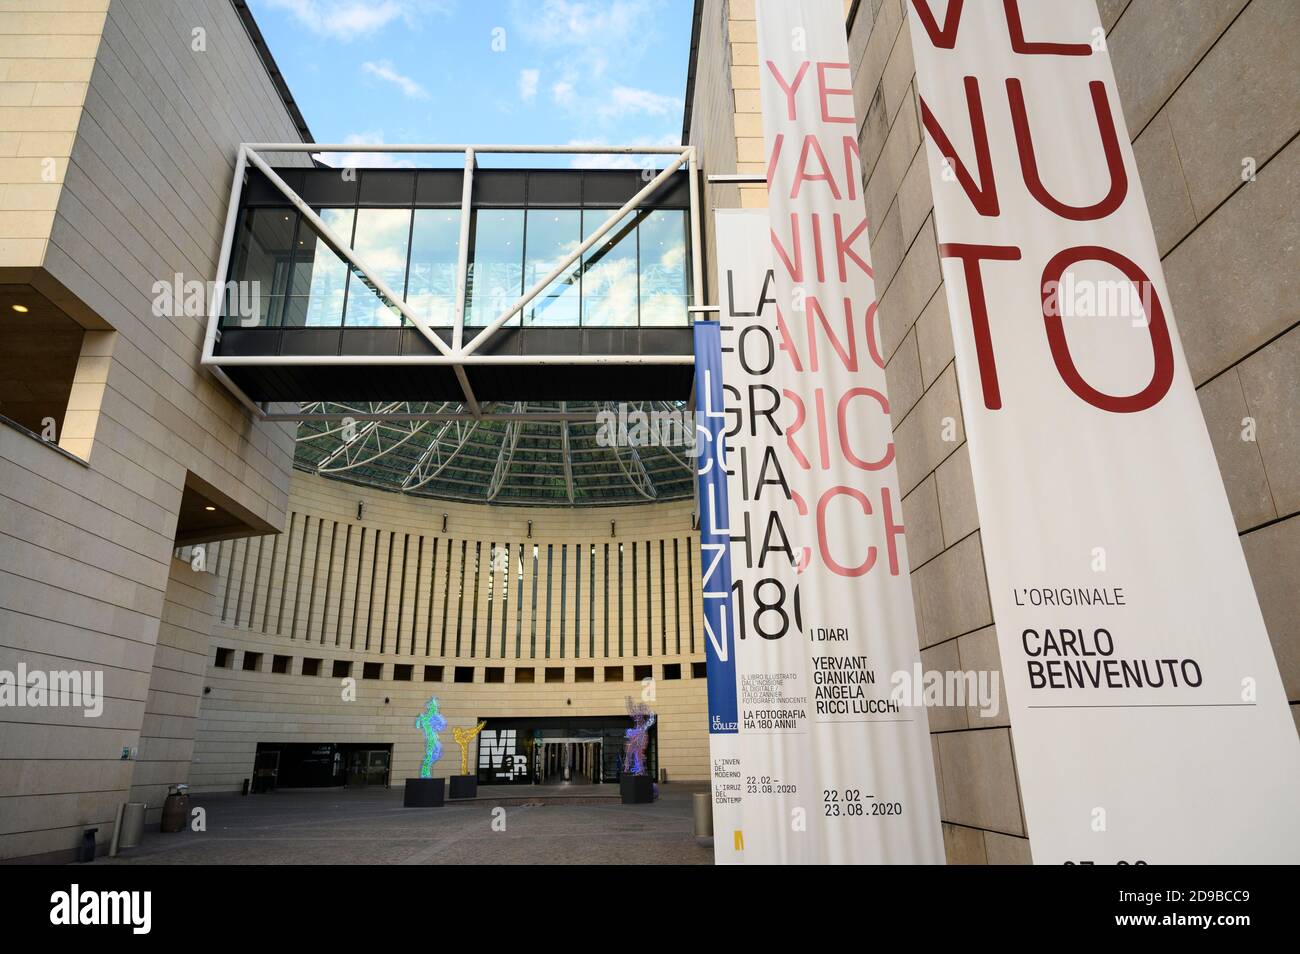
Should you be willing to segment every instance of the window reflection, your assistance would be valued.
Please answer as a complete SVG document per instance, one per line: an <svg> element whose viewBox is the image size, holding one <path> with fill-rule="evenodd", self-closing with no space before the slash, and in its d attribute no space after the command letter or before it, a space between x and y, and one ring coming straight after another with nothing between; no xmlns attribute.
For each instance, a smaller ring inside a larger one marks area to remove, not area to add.
<svg viewBox="0 0 1300 954"><path fill-rule="evenodd" d="M478 210L475 214L474 242L468 277L466 324L480 326L488 324L520 297L523 291L523 249L524 211L517 209L500 210ZM520 319L516 315L509 324L518 324Z"/></svg>
<svg viewBox="0 0 1300 954"><path fill-rule="evenodd" d="M637 248L636 215L630 212L586 253L584 260L582 324L586 326L635 326L637 322ZM612 210L583 210L583 237L589 237L610 217Z"/></svg>
<svg viewBox="0 0 1300 954"><path fill-rule="evenodd" d="M292 283L282 322L285 326L337 326L341 323L349 265L319 235L310 223L301 219L295 246ZM316 212L329 228L345 242L351 242L354 213L352 209L323 209Z"/></svg>
<svg viewBox="0 0 1300 954"><path fill-rule="evenodd" d="M567 269L525 307L523 321L533 326L576 327L688 326L690 288L686 209L658 209L628 213L571 267ZM326 242L294 209L250 208L242 211L232 252L231 280L258 284L257 318L245 326L388 327L403 324L401 312ZM435 327L451 327L455 319L460 230L460 209L323 208L316 213L418 315ZM474 214L466 293L466 325L482 327L496 318L607 221L612 209L478 209ZM245 325L243 318L222 318L223 327Z"/></svg>
<svg viewBox="0 0 1300 954"><path fill-rule="evenodd" d="M409 272L406 300L415 314L436 326L454 325L456 284L459 248L460 209L417 209L414 214Z"/></svg>
<svg viewBox="0 0 1300 954"><path fill-rule="evenodd" d="M357 258L366 265L368 270L383 280L397 296L403 294L412 212L408 209L387 209L371 208L358 210L353 245ZM401 325L402 314L394 305L384 300L363 274L353 268L348 288L345 324L351 327L367 327Z"/></svg>
<svg viewBox="0 0 1300 954"><path fill-rule="evenodd" d="M566 256L574 251L581 242L581 213L577 210L530 209L527 214L527 235L524 286L530 288L548 274ZM526 309L526 322L533 325L574 326L579 325L580 264L575 262L531 302Z"/></svg>
<svg viewBox="0 0 1300 954"><path fill-rule="evenodd" d="M682 325L687 323L688 291L686 260L685 214L682 210L661 210L644 214L639 227L639 245L640 323L644 326Z"/></svg>
<svg viewBox="0 0 1300 954"><path fill-rule="evenodd" d="M234 281L258 283L257 321L245 321L234 315L223 319L223 325L238 326L277 326L280 322L288 279L296 215L281 209L246 209L238 231L231 275ZM251 301L252 293L251 286L244 297Z"/></svg>

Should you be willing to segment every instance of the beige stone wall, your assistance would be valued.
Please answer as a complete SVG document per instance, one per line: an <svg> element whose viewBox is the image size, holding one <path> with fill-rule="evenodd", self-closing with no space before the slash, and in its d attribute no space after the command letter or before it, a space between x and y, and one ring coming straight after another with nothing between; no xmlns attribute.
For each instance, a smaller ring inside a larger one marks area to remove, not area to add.
<svg viewBox="0 0 1300 954"><path fill-rule="evenodd" d="M9 0L0 7L0 267L38 267L42 264L108 10L109 0Z"/></svg>
<svg viewBox="0 0 1300 954"><path fill-rule="evenodd" d="M728 14L731 4L726 0L701 0L699 50L692 99L692 118L686 141L698 149L701 174L706 177L700 192L702 202L701 219L705 271L706 301L716 302L717 275L716 248L713 238L713 208L738 208L740 192L735 185L707 182L707 175L732 174L737 171L737 150L733 127L736 105L732 85Z"/></svg>
<svg viewBox="0 0 1300 954"><path fill-rule="evenodd" d="M760 105L755 0L701 0L700 55L697 60L692 102L692 116L686 142L697 147L706 181L702 190L702 225L705 238L705 268L709 302L717 302L716 247L712 239L713 209L763 207L768 203L765 184L707 182L707 175L761 175L765 173Z"/></svg>
<svg viewBox="0 0 1300 954"><path fill-rule="evenodd" d="M1300 6L1290 0L1229 0L1213 4L1179 5L1176 12L1157 0L1102 3L1118 85L1182 340L1294 717L1300 728L1300 588L1296 585L1300 554L1300 329L1295 302L1300 290L1300 219L1295 196L1300 193L1300 97L1295 88L1300 69ZM1256 440L1242 440L1248 421L1253 423ZM1247 162L1255 173L1243 180Z"/></svg>
<svg viewBox="0 0 1300 954"><path fill-rule="evenodd" d="M163 801L171 785L188 782L214 615L220 605L218 600L219 580L215 573L195 572L187 562L173 559L153 661L129 800L147 803L146 823L158 822Z"/></svg>
<svg viewBox="0 0 1300 954"><path fill-rule="evenodd" d="M736 173L763 175L766 169L759 91L759 70L755 0L729 0L727 7L727 36L729 48L732 97L735 109L731 126L735 141ZM740 207L767 207L766 186L759 184L743 184L738 187Z"/></svg>
<svg viewBox="0 0 1300 954"><path fill-rule="evenodd" d="M537 508L474 505L415 498L298 473L294 474L287 531L282 535L222 543L216 557L218 591L201 714L191 779L197 790L234 790L250 775L257 742L393 742L393 779L417 775L424 742L412 723L431 694L437 696L450 726L471 725L482 716L623 715L626 695L642 695L635 667L650 667L658 716L659 766L675 779L707 779L706 682L691 669L705 660L698 545L689 500L619 507ZM333 662L351 661L357 699L345 702ZM447 731L438 774L453 774L457 751ZM492 549L509 546L511 578L490 560ZM288 674L271 672L274 655L291 656ZM216 649L232 649L231 668L215 667ZM366 662L382 664L380 680L361 679ZM319 676L302 676L304 658L321 660ZM473 683L452 681L457 666L473 668ZM256 672L242 669L247 653L263 654ZM442 680L425 682L425 666L442 666ZM397 665L412 665L411 681L394 679ZM547 668L563 670L563 682L545 682ZM503 683L487 683L487 669L502 669ZM535 683L515 682L519 669L532 670ZM607 666L621 670L622 682L606 680ZM524 548L522 592L519 587L519 546ZM578 682L578 671L590 669L592 682Z"/></svg>
<svg viewBox="0 0 1300 954"><path fill-rule="evenodd" d="M9 176L27 175L31 154L60 156L57 203L45 209L39 247L13 232L15 186L5 185L0 221L3 267L38 264L21 278L60 288L77 310L107 330L86 335L62 450L0 423L0 669L103 670L107 703L98 720L69 709L0 709L0 858L46 855L66 858L88 826L106 843L117 807L135 786L142 790L164 784L157 765L189 761L166 753L147 765L120 759L122 748L156 749L169 732L159 724L167 661L154 653L162 624L173 633L172 604L186 605L170 571L180 503L187 473L199 476L257 524L279 528L285 518L292 438L288 428L257 425L199 364L202 321L153 315L154 281L213 280L238 142L294 139L298 134L229 0L111 0L16 0L0 5L0 54L6 122L0 125L0 147L18 163L3 166ZM194 29L206 31L206 52L193 49ZM54 93L77 105L41 105Z"/></svg>

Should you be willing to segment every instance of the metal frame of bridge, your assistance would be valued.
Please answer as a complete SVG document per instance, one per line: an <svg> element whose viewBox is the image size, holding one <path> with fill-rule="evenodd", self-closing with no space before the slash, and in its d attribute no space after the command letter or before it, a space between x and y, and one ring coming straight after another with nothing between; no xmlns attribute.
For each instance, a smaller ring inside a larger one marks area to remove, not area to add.
<svg viewBox="0 0 1300 954"><path fill-rule="evenodd" d="M320 144L300 143L247 143L239 145L217 271L219 285L227 280L246 171L251 164L276 187L334 250L375 287L436 350L435 354L373 355L217 355L223 295L211 296L201 361L258 420L298 421L304 414L271 413L251 399L223 369L236 366L419 365L450 365L462 389L468 418L482 418L485 412L464 369L477 365L689 365L695 361L691 354L550 354L531 356L478 354L480 348L632 211L638 208L683 165L688 169L693 301L690 314L717 310L703 305L703 266L697 152L694 146L597 146ZM335 233L267 162L261 153L358 153L464 154L459 247L452 342L448 344ZM538 282L467 342L464 335L472 193L477 154L571 154L673 156L666 166ZM392 417L409 419L410 411L393 409Z"/></svg>

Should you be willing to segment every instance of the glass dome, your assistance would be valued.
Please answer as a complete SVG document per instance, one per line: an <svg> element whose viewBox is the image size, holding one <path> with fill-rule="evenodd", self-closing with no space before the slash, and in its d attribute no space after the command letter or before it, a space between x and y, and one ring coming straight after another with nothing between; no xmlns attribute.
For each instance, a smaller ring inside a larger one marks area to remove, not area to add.
<svg viewBox="0 0 1300 954"><path fill-rule="evenodd" d="M481 419L472 418L459 403L353 403L323 402L304 404L296 441L295 468L330 478L422 497L515 505L604 505L678 499L693 495L693 461L689 444L695 434L684 402L496 402L483 405ZM389 414L386 420L367 419Z"/></svg>

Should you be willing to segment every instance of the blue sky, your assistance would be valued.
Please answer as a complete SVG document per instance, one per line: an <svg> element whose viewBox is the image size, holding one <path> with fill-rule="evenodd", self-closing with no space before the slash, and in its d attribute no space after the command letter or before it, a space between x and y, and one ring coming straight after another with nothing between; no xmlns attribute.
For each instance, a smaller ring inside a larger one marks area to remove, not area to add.
<svg viewBox="0 0 1300 954"><path fill-rule="evenodd" d="M250 0L251 10L317 142L601 144L677 144L680 139L692 10L689 0ZM425 157L371 158L360 155L329 159L335 165L433 164ZM564 159L563 164L641 165L635 160Z"/></svg>

